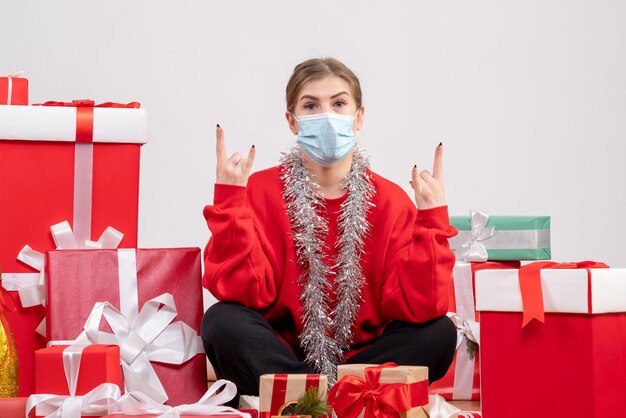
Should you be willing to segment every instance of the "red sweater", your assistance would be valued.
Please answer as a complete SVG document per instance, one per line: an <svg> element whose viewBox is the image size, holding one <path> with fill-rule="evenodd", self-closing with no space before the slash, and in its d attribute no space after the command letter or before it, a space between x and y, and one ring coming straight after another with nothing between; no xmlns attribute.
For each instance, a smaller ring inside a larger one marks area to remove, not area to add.
<svg viewBox="0 0 626 418"><path fill-rule="evenodd" d="M234 301L259 311L269 322L285 343L302 357L298 336L302 330L300 292L297 281L301 274L283 198L279 167L275 167L251 174L247 187L215 184L214 205L205 206L204 215L212 235L205 251L205 273L202 284L220 301ZM368 217L371 225L371 235L365 242L362 269L366 282L362 290L363 304L355 323L353 352L346 353L346 358L364 347L381 334L386 324L392 319L420 323L447 313L451 275L455 258L446 240L456 234L456 229L450 225L446 206L418 211L413 202L400 187L373 172L369 172L376 190ZM326 200L328 228L326 260L334 260L338 210L345 197Z"/></svg>

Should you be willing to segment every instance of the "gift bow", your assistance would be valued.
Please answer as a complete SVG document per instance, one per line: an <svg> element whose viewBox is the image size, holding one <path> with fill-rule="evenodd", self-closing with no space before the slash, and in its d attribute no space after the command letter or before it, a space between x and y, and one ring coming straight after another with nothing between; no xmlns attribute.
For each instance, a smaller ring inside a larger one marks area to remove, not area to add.
<svg viewBox="0 0 626 418"><path fill-rule="evenodd" d="M23 77L21 76L24 74L24 70L23 70L16 71L18 72L7 74L0 74L0 77L15 78Z"/></svg>
<svg viewBox="0 0 626 418"><path fill-rule="evenodd" d="M153 399L162 403L168 400L167 394L150 362L154 361L172 364L182 364L200 352L197 333L190 327L181 321L172 322L177 313L173 296L167 292L146 302L134 319L124 315L108 302L97 302L84 325L84 330L76 340L76 344L112 344L119 345L126 390L134 390L146 393ZM100 331L99 327L103 317L109 325L113 333Z"/></svg>
<svg viewBox="0 0 626 418"><path fill-rule="evenodd" d="M32 395L28 398L26 408L26 417L33 408L37 407L37 414L42 414L47 418L79 418L84 414L97 414L102 415L116 410L121 391L117 385L110 383L102 383L84 395L76 397L76 388L80 367L80 363L84 346L72 345L63 350L63 363L69 395L41 394Z"/></svg>
<svg viewBox="0 0 626 418"><path fill-rule="evenodd" d="M543 269L586 269L588 274L588 280L591 281L591 275L590 268L609 268L608 264L592 261L584 261L580 262L570 262L566 263L548 262L535 262L522 266L519 270L519 280L523 309L523 320L522 327L525 327L531 320L536 319L543 323L545 318L543 295L541 284L541 275L540 271Z"/></svg>
<svg viewBox="0 0 626 418"><path fill-rule="evenodd" d="M489 219L489 215L487 212L471 210L470 213L471 238L462 244L459 251L459 258L465 261L488 261L488 253L486 247L480 242L488 239L494 236L495 232L495 228L493 226L489 227L486 226Z"/></svg>
<svg viewBox="0 0 626 418"><path fill-rule="evenodd" d="M462 342L464 338L473 342L480 345L480 325L478 322L471 320L465 320L460 317L457 313L449 313L448 316L454 323L456 327L457 331L457 341L456 348L458 349Z"/></svg>
<svg viewBox="0 0 626 418"><path fill-rule="evenodd" d="M460 410L446 401L441 395L429 395L429 418L451 418L455 416Z"/></svg>
<svg viewBox="0 0 626 418"><path fill-rule="evenodd" d="M93 100L85 99L80 100L74 100L70 102L50 101L45 102L40 104L34 104L34 106L48 106L71 107L80 107L117 108L140 108L140 102L130 102L126 104L120 103L110 102L106 102L96 105Z"/></svg>
<svg viewBox="0 0 626 418"><path fill-rule="evenodd" d="M185 404L174 407L160 404L142 392L132 391L128 393L120 398L119 405L121 412L127 415L158 415L154 418L179 418L182 414L193 415L230 415L235 414L243 418L250 418L250 414L222 405L232 399L236 396L237 389L234 383L226 380L217 380L209 389L205 394L197 403L191 404Z"/></svg>
<svg viewBox="0 0 626 418"><path fill-rule="evenodd" d="M350 375L343 376L332 388L329 393L328 399L337 415L343 418L357 418L365 408L364 418L370 418L390 416L395 416L400 412L408 411L410 409L428 404L428 382L425 380L409 384L403 383L394 383L380 384L379 379L383 368L396 367L396 363L385 363L385 364L364 368L365 379Z"/></svg>

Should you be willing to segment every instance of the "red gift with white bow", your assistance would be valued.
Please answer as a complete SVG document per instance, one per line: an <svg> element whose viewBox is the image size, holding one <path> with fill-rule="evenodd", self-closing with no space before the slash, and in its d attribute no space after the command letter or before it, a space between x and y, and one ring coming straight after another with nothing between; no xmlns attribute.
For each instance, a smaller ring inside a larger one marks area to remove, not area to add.
<svg viewBox="0 0 626 418"><path fill-rule="evenodd" d="M120 387L122 383L119 362L120 354L118 346L96 345L90 346L60 346L37 350L36 355L36 394L30 396L27 401L26 408L26 416L35 409L37 417L56 418L79 418L83 416L104 415L118 410L118 401L121 394Z"/></svg>
<svg viewBox="0 0 626 418"><path fill-rule="evenodd" d="M110 103L96 105L91 101L78 101L68 103L49 103L44 106L16 106L0 105L0 196L4 196L0 222L3 238L0 242L0 263L4 271L3 285L11 294L18 308L8 315L15 337L20 363L19 378L20 396L28 396L34 390L34 351L44 346L46 340L34 330L44 333L40 325L45 313L43 303L43 252L57 248L97 248L136 247L137 241L140 146L147 141L146 111L136 103L125 105Z"/></svg>
<svg viewBox="0 0 626 418"><path fill-rule="evenodd" d="M172 249L64 250L49 251L46 256L47 317L47 332L52 344L115 344L120 346L121 359L125 389L129 391L140 391L158 402L179 405L197 401L207 390L206 359L199 335L200 325L203 313L201 279L201 254L199 248L170 248Z"/></svg>

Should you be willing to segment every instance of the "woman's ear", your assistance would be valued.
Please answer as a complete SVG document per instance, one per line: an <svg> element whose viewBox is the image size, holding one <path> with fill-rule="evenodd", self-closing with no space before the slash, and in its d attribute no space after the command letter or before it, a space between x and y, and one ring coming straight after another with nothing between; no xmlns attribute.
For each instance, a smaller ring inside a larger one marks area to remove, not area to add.
<svg viewBox="0 0 626 418"><path fill-rule="evenodd" d="M363 106L361 106L357 113L356 118L355 116L354 128L357 132L361 130L363 125L364 113L365 110Z"/></svg>
<svg viewBox="0 0 626 418"><path fill-rule="evenodd" d="M287 111L284 113L291 131L294 135L297 135L299 131L298 126L297 120L296 119L292 114L291 112Z"/></svg>

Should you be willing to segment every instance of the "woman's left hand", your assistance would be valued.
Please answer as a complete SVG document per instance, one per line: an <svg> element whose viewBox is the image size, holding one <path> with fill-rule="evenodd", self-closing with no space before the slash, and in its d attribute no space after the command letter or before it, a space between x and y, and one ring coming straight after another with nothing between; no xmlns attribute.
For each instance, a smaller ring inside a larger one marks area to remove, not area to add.
<svg viewBox="0 0 626 418"><path fill-rule="evenodd" d="M412 170L412 179L410 183L415 193L415 199L418 209L428 209L446 205L444 186L443 182L442 163L443 147L441 143L436 147L432 175L426 170L419 171L416 165Z"/></svg>

